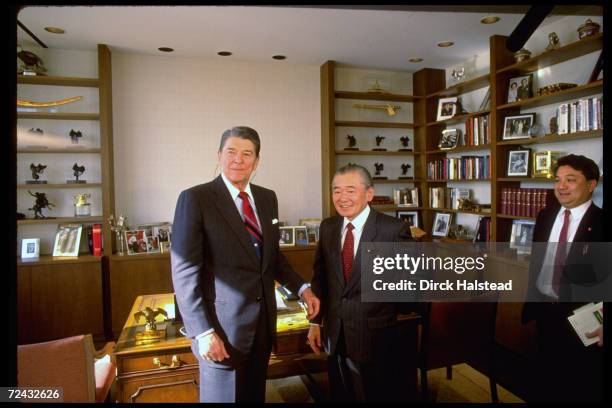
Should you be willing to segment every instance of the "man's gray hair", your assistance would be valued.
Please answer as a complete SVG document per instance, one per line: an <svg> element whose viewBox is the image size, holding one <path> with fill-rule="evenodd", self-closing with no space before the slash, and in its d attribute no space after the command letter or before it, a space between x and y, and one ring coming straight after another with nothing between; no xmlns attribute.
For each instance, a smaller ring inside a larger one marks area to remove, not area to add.
<svg viewBox="0 0 612 408"><path fill-rule="evenodd" d="M249 140L254 143L256 157L259 157L260 147L260 139L258 133L253 129L249 127L245 126L236 126L226 130L223 132L220 143L219 151L221 151L225 145L226 141L229 137L238 137L242 139Z"/></svg>
<svg viewBox="0 0 612 408"><path fill-rule="evenodd" d="M362 166L357 164L350 163L340 168L335 172L334 176L354 172L360 174L363 183L367 189L373 187L372 178L370 172L366 168Z"/></svg>

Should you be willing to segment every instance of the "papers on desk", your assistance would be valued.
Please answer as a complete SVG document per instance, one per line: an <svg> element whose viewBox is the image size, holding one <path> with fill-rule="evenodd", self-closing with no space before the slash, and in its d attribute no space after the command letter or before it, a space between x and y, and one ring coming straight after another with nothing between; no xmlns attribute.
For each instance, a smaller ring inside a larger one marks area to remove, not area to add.
<svg viewBox="0 0 612 408"><path fill-rule="evenodd" d="M575 310L574 310L573 314L567 317L570 323L585 346L588 346L598 342L598 337L591 338L587 338L585 334L596 329L603 324L603 302L596 303L598 304L590 303Z"/></svg>
<svg viewBox="0 0 612 408"><path fill-rule="evenodd" d="M275 289L275 296L276 300L277 310L285 310L290 308L285 304L285 303L282 296L277 289L276 291Z"/></svg>

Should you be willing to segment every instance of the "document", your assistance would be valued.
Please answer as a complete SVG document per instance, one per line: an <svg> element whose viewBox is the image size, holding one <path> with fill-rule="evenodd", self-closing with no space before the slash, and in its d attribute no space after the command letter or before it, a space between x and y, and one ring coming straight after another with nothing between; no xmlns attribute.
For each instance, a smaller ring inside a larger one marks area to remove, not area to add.
<svg viewBox="0 0 612 408"><path fill-rule="evenodd" d="M603 303L600 302L596 304L590 303L575 310L572 315L568 316L568 320L585 346L588 346L598 342L598 337L591 338L587 338L585 334L596 329L603 324Z"/></svg>
<svg viewBox="0 0 612 408"><path fill-rule="evenodd" d="M282 296L281 295L277 289L275 291L275 296L276 300L277 310L289 309L289 308L285 303Z"/></svg>

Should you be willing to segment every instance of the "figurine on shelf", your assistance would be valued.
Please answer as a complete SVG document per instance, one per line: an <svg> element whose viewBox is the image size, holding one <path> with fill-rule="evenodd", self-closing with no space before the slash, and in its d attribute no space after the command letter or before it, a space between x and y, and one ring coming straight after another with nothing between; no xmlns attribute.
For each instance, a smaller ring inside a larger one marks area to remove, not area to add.
<svg viewBox="0 0 612 408"><path fill-rule="evenodd" d="M78 184L85 183L88 181L84 180L79 180L79 176L83 174L85 170L85 166L80 166L76 163L75 162L72 168L73 172L73 174L76 178L76 180L67 180L68 185L69 184Z"/></svg>
<svg viewBox="0 0 612 408"><path fill-rule="evenodd" d="M548 51L556 49L560 47L561 46L560 41L556 33L555 32L551 32L548 37L549 38L549 42L546 48L546 51Z"/></svg>
<svg viewBox="0 0 612 408"><path fill-rule="evenodd" d="M382 163L378 163L378 162L374 164L375 168L375 177L374 175L373 179L387 179L387 177L383 176L381 176L381 173L384 169L384 164Z"/></svg>
<svg viewBox="0 0 612 408"><path fill-rule="evenodd" d="M531 52L528 50L524 48L522 48L514 54L514 58L516 63L529 59L531 55Z"/></svg>
<svg viewBox="0 0 612 408"><path fill-rule="evenodd" d="M49 202L46 196L46 193L35 192L34 194L28 189L29 194L35 198L35 202L32 208L28 209L34 211L34 219L44 219L49 218L42 215L42 209L46 208L51 211L51 207L54 207L55 205Z"/></svg>
<svg viewBox="0 0 612 408"><path fill-rule="evenodd" d="M461 81L465 74L465 67L462 66L458 69L453 69L452 74L451 72L451 77L457 82Z"/></svg>
<svg viewBox="0 0 612 408"><path fill-rule="evenodd" d="M48 182L45 180L40 180L40 174L42 174L47 167L46 165L39 164L34 166L34 162L30 164L30 169L32 173L32 180L26 180L26 184L45 184Z"/></svg>
<svg viewBox="0 0 612 408"><path fill-rule="evenodd" d="M44 131L42 129L38 128L30 128L28 131L28 133L43 135L44 133Z"/></svg>
<svg viewBox="0 0 612 408"><path fill-rule="evenodd" d="M123 256L125 253L124 235L123 232L128 229L127 222L127 217L120 215L115 223L114 214L111 214L108 220L111 230L116 233L116 245L117 255Z"/></svg>
<svg viewBox="0 0 612 408"><path fill-rule="evenodd" d="M375 139L377 148L372 149L375 151L384 151L388 150L386 148L382 148L380 147L382 142L385 138L384 136L377 135Z"/></svg>
<svg viewBox="0 0 612 408"><path fill-rule="evenodd" d="M400 137L401 146L403 147L398 150L400 151L409 151L413 150L408 148L408 147L410 139L408 136L404 136Z"/></svg>
<svg viewBox="0 0 612 408"><path fill-rule="evenodd" d="M90 211L91 205L86 201L91 197L91 193L83 193L79 194L73 195L75 211L75 217L91 216L91 209Z"/></svg>
<svg viewBox="0 0 612 408"><path fill-rule="evenodd" d="M82 132L79 130L76 131L72 129L71 130L69 133L69 135L71 139L72 144L78 144L79 138L83 137L82 136Z"/></svg>
<svg viewBox="0 0 612 408"><path fill-rule="evenodd" d="M600 26L598 23L594 22L590 19L587 19L586 22L577 29L579 35L579 39L581 40L590 36L591 36L595 35L599 33Z"/></svg>
<svg viewBox="0 0 612 408"><path fill-rule="evenodd" d="M19 44L17 47L17 74L26 75L46 75L45 72L47 71L41 58L32 52L24 50Z"/></svg>
<svg viewBox="0 0 612 408"><path fill-rule="evenodd" d="M347 147L343 150L357 151L360 149L354 146L356 146L356 139L354 135L347 135L348 143L348 147Z"/></svg>
<svg viewBox="0 0 612 408"><path fill-rule="evenodd" d="M408 170L412 167L410 164L406 163L405 164L401 164L402 175L398 178L402 179L413 178L407 175Z"/></svg>

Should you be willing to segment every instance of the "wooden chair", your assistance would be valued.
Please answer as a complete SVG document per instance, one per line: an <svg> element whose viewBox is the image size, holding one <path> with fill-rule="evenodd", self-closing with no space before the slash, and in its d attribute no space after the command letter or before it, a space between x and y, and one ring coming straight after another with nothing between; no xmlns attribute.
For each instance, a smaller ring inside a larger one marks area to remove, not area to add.
<svg viewBox="0 0 612 408"><path fill-rule="evenodd" d="M46 387L55 386L63 388L63 402L105 402L116 377L116 367L112 351L115 345L114 341L107 343L101 351L95 351L91 334L81 335L40 343L18 346L18 386L23 387Z"/></svg>
<svg viewBox="0 0 612 408"><path fill-rule="evenodd" d="M495 324L497 305L497 295L488 295L484 296L491 301L484 302L434 302L423 304L423 321L421 329L419 345L419 362L421 391L424 399L428 400L428 385L427 370L446 367L447 379L452 380L452 365L463 363L483 363L488 369L491 398L493 402L498 402L494 361L495 339Z"/></svg>

